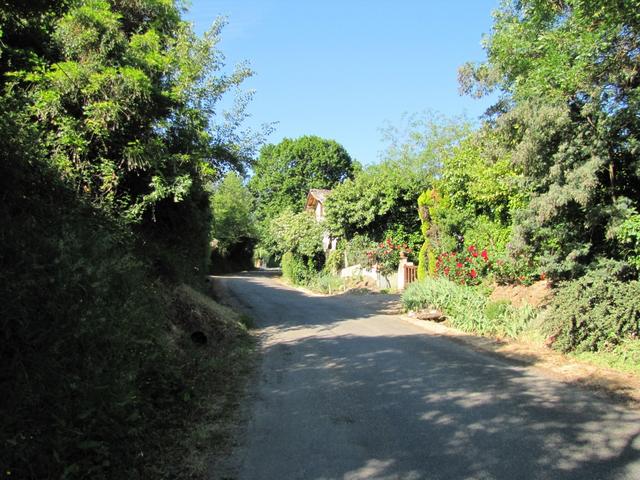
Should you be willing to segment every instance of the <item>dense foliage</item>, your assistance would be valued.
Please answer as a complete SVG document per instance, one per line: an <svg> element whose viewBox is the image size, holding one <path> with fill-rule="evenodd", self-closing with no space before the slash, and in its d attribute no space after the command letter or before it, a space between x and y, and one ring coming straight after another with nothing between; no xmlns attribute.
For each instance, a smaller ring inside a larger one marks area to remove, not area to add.
<svg viewBox="0 0 640 480"><path fill-rule="evenodd" d="M303 210L309 189L330 189L346 179L352 177L354 169L353 161L345 149L337 141L324 139L316 136L305 136L295 139L285 139L277 145L270 144L261 148L260 154L253 167L253 173L248 186L255 196L260 218L273 218L286 209L296 212Z"/></svg>
<svg viewBox="0 0 640 480"><path fill-rule="evenodd" d="M469 125L453 120L427 115L409 118L404 132L388 128L385 135L389 145L381 162L367 167L357 173L353 179L348 179L334 189L326 204L327 225L332 232L350 238L356 234L365 235L374 240L381 241L390 235L399 243L409 243L413 248L420 242L419 228L420 222L415 209L415 204L420 194L434 182L435 176L440 170L442 160L468 132Z"/></svg>
<svg viewBox="0 0 640 480"><path fill-rule="evenodd" d="M282 258L283 275L294 283L300 284L309 279L322 267L324 262L323 243L324 226L316 221L314 216L310 212L304 211L294 214L290 210L286 210L271 221L269 225L268 239L272 242L268 247L270 251Z"/></svg>
<svg viewBox="0 0 640 480"><path fill-rule="evenodd" d="M253 174L249 181L248 186L254 197L256 208L256 224L258 232L259 243L256 249L256 256L263 262L277 264L284 253L289 252L309 258L315 258L315 264L321 264L320 257L324 229L316 224L312 217L303 212L310 189L331 189L353 175L355 165L348 153L338 142L314 136L304 136L296 139L285 139L277 145L270 144L263 147L253 167ZM299 234L300 241L295 240Z"/></svg>
<svg viewBox="0 0 640 480"><path fill-rule="evenodd" d="M629 281L629 270L616 265L609 265L592 271L575 281L567 282L560 287L547 313L548 321L546 328L548 334L553 335L555 347L563 351L610 351L625 341L640 339L640 282L636 280Z"/></svg>
<svg viewBox="0 0 640 480"><path fill-rule="evenodd" d="M418 201L425 241L420 256L422 277L433 276L408 290L405 301L415 307L436 303L446 310L458 308L445 302L449 291L471 292L467 287L454 287L444 278L457 279L458 283L527 282L546 278L563 281L541 327L556 347L563 351L637 352L638 333L637 296L640 189L640 74L638 51L640 44L639 2L505 0L497 11L492 33L486 38L487 62L466 65L460 69L461 91L477 97L496 90L501 96L487 113L484 125L442 157L442 167L433 189L425 192ZM483 334L486 329L482 321L471 319L462 323ZM477 299L458 298L471 309L480 309L481 291ZM486 251L487 262L479 261Z"/></svg>
<svg viewBox="0 0 640 480"><path fill-rule="evenodd" d="M395 228L404 227L408 233L416 231L419 224L415 210L415 201L427 184L428 179L391 161L367 167L353 179L349 179L334 188L326 203L327 225L332 232L350 238L357 233L366 234L373 239L383 239L387 231Z"/></svg>
<svg viewBox="0 0 640 480"><path fill-rule="evenodd" d="M498 86L504 94L504 101L494 109L499 113L495 127L510 142L512 161L524 174L523 186L531 193L531 201L516 220L513 254L528 256L540 265L540 270L557 277L570 277L582 274L590 264L603 257L623 258L631 253L620 241L617 233L620 226L638 213L640 194L638 143L640 96L640 78L637 51L640 40L637 1L621 2L567 0L560 2L515 1L505 3L498 13L493 33L487 42L488 62L481 65L468 65L462 69L463 86L467 91L478 92Z"/></svg>
<svg viewBox="0 0 640 480"><path fill-rule="evenodd" d="M2 249L0 255L1 296L0 383L6 393L0 401L1 472L16 478L157 478L184 475L166 467L179 447L189 412L195 410L193 380L206 362L193 363L182 339L182 314L174 311L180 302L173 295L175 283L202 279L197 274L204 271L209 240L210 203L204 185L223 169L242 168L248 159L251 144L239 142L231 124L214 124L216 103L224 92L239 85L250 72L243 68L225 76L217 46L221 23L200 39L181 18L182 5L172 0L40 0L32 2L10 1L0 4L0 179L3 195L0 213Z"/></svg>
<svg viewBox="0 0 640 480"><path fill-rule="evenodd" d="M242 178L235 172L229 172L223 179L214 186L211 196L211 207L213 215L211 230L212 243L211 268L213 272L222 272L248 269L252 267L253 253L253 248L257 240L257 229L255 224L254 203L253 197L243 182Z"/></svg>

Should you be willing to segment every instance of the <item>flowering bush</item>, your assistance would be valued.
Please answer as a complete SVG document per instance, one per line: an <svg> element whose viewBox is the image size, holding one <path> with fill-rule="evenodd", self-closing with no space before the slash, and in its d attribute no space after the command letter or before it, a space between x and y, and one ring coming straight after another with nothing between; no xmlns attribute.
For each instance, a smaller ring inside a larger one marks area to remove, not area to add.
<svg viewBox="0 0 640 480"><path fill-rule="evenodd" d="M457 283L462 284L476 285L480 283L481 278L487 274L491 266L491 264L487 250L478 251L475 245L470 245L466 251L458 252L445 252L439 255L436 261L436 274L449 279Z"/></svg>
<svg viewBox="0 0 640 480"><path fill-rule="evenodd" d="M388 237L385 242L379 243L374 249L367 252L367 255L370 265L377 266L379 272L386 276L396 271L400 262L401 255L407 256L408 254L412 253L412 249L405 243L401 244L396 244Z"/></svg>

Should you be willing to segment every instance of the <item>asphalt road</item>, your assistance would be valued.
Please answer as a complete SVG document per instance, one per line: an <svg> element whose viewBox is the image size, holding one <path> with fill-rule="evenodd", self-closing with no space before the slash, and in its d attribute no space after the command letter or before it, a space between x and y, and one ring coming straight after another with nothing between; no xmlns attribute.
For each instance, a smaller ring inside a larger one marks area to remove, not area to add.
<svg viewBox="0 0 640 480"><path fill-rule="evenodd" d="M541 372L468 349L443 337L432 335L384 310L397 298L385 295L313 296L282 286L265 272L219 277L214 280L243 302L256 320L262 340L259 371L247 399L247 422L237 448L228 460L224 478L273 480L298 479L627 479L640 480L640 412L617 405L593 393L546 378Z"/></svg>

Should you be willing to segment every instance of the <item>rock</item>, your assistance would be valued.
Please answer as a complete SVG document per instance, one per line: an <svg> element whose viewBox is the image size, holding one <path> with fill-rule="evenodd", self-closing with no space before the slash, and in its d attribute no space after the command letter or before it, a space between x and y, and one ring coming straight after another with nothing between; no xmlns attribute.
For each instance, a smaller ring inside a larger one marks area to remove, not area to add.
<svg viewBox="0 0 640 480"><path fill-rule="evenodd" d="M436 309L427 309L417 312L415 315L416 318L422 320L426 320L430 321L441 322L445 320L444 314L440 311Z"/></svg>

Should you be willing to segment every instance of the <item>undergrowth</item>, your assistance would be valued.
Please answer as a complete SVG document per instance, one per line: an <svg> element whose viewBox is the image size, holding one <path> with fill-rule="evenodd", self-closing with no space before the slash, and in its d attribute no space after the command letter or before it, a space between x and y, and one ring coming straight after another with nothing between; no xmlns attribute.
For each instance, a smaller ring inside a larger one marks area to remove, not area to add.
<svg viewBox="0 0 640 480"><path fill-rule="evenodd" d="M576 280L566 282L559 287L546 315L547 322L543 325L547 334L555 336L554 348L563 352L613 352L619 345L640 338L640 282L633 279L635 272L622 264L618 265L611 263L595 270Z"/></svg>
<svg viewBox="0 0 640 480"><path fill-rule="evenodd" d="M155 244L152 257L138 244L139 238L114 220L81 201L36 162L31 170L1 169L4 197L0 207L1 238L0 267L0 359L0 435L0 475L20 479L192 478L203 471L203 452L224 444L224 436L214 431L234 405L241 374L248 368L248 352L252 345L240 318L189 287L174 287L181 273L167 277L159 274L155 253L170 247ZM165 256L183 264L173 272L192 271L198 260L169 252ZM204 333L208 340L205 346L193 342L194 328Z"/></svg>

